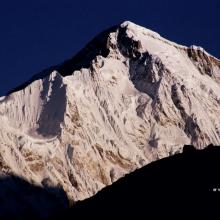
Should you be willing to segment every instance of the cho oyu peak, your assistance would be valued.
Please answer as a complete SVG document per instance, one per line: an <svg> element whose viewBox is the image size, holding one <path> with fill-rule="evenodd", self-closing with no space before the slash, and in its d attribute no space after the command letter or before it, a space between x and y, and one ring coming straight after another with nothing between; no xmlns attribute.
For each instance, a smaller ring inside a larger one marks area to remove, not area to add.
<svg viewBox="0 0 220 220"><path fill-rule="evenodd" d="M8 175L12 173L25 179L30 182L43 186L61 186L72 201L82 200L93 195L101 189L136 169L156 160L182 151L183 144L192 144L197 148L202 148L211 143L220 145L220 61L206 52L202 48L194 46L188 47L179 45L163 38L157 33L127 21L101 33L72 58L59 65L53 66L37 75L23 85L9 92L7 96L0 99L0 162L2 175Z"/></svg>

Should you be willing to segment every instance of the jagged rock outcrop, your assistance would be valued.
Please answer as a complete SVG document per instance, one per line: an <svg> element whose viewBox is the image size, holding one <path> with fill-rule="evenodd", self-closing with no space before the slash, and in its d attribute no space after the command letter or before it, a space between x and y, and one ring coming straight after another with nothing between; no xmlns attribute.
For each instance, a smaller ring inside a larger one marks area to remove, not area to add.
<svg viewBox="0 0 220 220"><path fill-rule="evenodd" d="M63 187L71 201L82 200L93 195L102 188L110 184L126 174L151 162L176 153L181 152L184 144L192 144L200 150L212 142L215 146L220 144L220 80L220 61L200 48L193 46L189 48L174 43L162 38L159 34L129 22L125 22L102 33L92 41L76 56L60 65L54 66L34 77L29 81L0 99L0 169L2 173L21 176L28 181L42 186Z"/></svg>

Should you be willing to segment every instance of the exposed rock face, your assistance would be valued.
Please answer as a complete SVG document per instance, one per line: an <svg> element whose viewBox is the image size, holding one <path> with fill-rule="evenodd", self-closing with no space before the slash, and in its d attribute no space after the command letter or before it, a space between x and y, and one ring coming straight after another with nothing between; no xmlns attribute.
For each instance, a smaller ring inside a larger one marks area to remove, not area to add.
<svg viewBox="0 0 220 220"><path fill-rule="evenodd" d="M162 38L159 34L129 22L125 22L120 25L103 32L75 57L60 65L52 67L36 76L30 81L6 96L1 98L0 105L0 160L1 172L6 174L13 173L39 185L62 186L72 201L82 200L93 195L102 188L112 183L124 175L153 161L182 151L183 144L192 144L198 148L202 148L211 143L215 145L220 145L220 61L198 47L193 46L189 48L174 43Z"/></svg>

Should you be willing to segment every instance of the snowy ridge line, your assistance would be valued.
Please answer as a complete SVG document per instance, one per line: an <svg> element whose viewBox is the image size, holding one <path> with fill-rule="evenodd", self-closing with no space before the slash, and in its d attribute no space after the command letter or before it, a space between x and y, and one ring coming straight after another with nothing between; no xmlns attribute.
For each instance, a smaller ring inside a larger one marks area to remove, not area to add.
<svg viewBox="0 0 220 220"><path fill-rule="evenodd" d="M172 41L166 39L156 32L150 30L140 26L134 23L129 21L125 21L117 26L116 30L117 30L121 27L122 28L127 28L127 31L130 31L129 30L134 33L141 33L148 37L161 41L169 45L181 50L186 51L190 49L197 50L195 51L200 51L206 55L214 60L213 62L216 62L219 66L220 64L220 59L219 59L212 55L208 53L205 49L200 46L193 45L189 46L186 46L178 44ZM64 61L64 62L58 65L54 65L50 67L36 75L37 77L38 75L40 76L36 78L38 79L43 79L49 75L52 71L56 71L58 69L62 66L65 65L66 61ZM7 96L0 97L0 103L9 95L12 93L10 91ZM32 81L28 81L26 86L28 86L28 85L36 80L34 76ZM108 35L110 36L111 33L110 28ZM69 61L73 59L72 57L71 59L67 61ZM79 70L75 70L75 71L79 71L80 69ZM74 73L73 71L72 74Z"/></svg>
<svg viewBox="0 0 220 220"><path fill-rule="evenodd" d="M216 57L207 52L205 49L200 46L193 45L187 46L179 44L178 44L175 42L168 40L167 39L163 37L159 34L158 33L151 30L138 25L134 23L129 21L124 21L120 26L124 28L125 27L136 29L139 29L143 31L146 35L150 37L158 40L163 42L167 44L175 47L176 48L184 50L184 51L188 49L198 50L203 52L204 53L208 56L219 62L220 62L220 59L219 59Z"/></svg>

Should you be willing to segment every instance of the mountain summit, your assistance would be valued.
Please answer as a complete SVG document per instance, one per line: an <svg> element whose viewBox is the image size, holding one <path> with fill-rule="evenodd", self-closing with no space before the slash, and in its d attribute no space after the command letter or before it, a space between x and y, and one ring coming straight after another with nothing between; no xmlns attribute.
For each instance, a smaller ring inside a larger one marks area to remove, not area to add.
<svg viewBox="0 0 220 220"><path fill-rule="evenodd" d="M182 151L184 144L191 144L200 150L209 144L220 145L220 60L210 55L200 47L195 46L187 47L176 44L163 38L159 34L130 22L126 21L103 32L96 37L74 57L59 65L51 67L37 75L27 82L0 99L0 170L2 176L15 175L40 186L62 187L72 202L90 197L105 186L109 185L123 176L151 162Z"/></svg>

